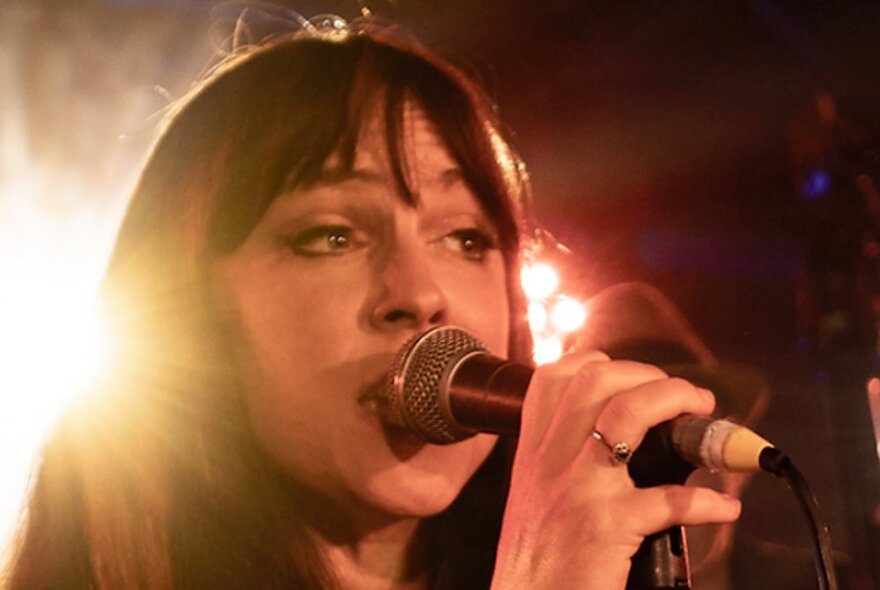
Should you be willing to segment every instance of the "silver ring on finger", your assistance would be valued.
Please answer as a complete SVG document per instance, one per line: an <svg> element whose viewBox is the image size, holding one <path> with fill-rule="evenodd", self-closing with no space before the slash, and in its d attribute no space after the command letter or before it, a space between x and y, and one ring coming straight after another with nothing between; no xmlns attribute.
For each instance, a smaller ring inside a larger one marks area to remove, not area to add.
<svg viewBox="0 0 880 590"><path fill-rule="evenodd" d="M633 451L629 445L625 442L609 443L601 432L597 430L593 430L592 437L601 442L610 452L609 460L614 465L626 465L632 457Z"/></svg>

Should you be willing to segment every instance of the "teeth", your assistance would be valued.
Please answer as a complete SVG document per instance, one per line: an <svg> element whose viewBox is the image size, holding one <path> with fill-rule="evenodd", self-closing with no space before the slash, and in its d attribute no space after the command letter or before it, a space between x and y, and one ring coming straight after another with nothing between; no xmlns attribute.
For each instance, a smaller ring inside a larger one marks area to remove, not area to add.
<svg viewBox="0 0 880 590"><path fill-rule="evenodd" d="M383 379L379 384L369 387L365 393L358 398L358 403L364 405L374 408L378 408L381 406L387 405L387 398L384 386L385 380Z"/></svg>
<svg viewBox="0 0 880 590"><path fill-rule="evenodd" d="M375 393L372 389L361 395L358 399L358 403L365 403L369 402L377 397Z"/></svg>
<svg viewBox="0 0 880 590"><path fill-rule="evenodd" d="M374 393L368 393L361 396L358 400L359 404L368 408L373 411L378 411L380 404L380 400L378 396Z"/></svg>

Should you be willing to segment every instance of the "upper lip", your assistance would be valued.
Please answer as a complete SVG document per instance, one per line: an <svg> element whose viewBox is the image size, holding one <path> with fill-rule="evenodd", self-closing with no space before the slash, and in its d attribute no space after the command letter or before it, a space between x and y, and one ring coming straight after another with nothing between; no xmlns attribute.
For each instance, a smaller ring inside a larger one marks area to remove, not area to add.
<svg viewBox="0 0 880 590"><path fill-rule="evenodd" d="M384 428L396 431L409 431L406 421L397 406L388 394L388 376L386 375L379 379L374 381L366 387L358 399L358 404L365 408L377 418Z"/></svg>
<svg viewBox="0 0 880 590"><path fill-rule="evenodd" d="M375 375L371 378L366 380L361 394L358 398L358 403L372 405L381 411L381 406L387 406L390 375L396 369L395 365L403 349L419 331L415 332L399 339L391 350L376 355L376 364L371 366L375 368L376 372L370 371L364 371L369 375Z"/></svg>

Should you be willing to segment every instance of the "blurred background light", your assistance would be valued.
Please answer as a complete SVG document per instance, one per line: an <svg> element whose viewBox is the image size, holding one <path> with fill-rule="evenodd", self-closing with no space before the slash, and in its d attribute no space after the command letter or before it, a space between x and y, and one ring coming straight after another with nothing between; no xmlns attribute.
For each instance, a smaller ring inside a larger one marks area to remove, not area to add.
<svg viewBox="0 0 880 590"><path fill-rule="evenodd" d="M832 187L832 179L830 173L823 167L811 169L805 179L801 184L799 192L806 200L814 200L819 199L826 195Z"/></svg>
<svg viewBox="0 0 880 590"><path fill-rule="evenodd" d="M5 178L0 193L6 211L14 210L14 214L0 219L0 275L5 279L0 295L0 388L4 395L0 404L0 464L4 467L0 481L0 545L5 543L21 508L22 498L37 449L53 424L78 392L84 389L106 367L110 355L107 327L95 297L116 223L116 213L100 208L77 207L75 211L60 212L48 206L40 196L39 182L29 181L14 183ZM79 195L79 204L88 202L84 195ZM76 193L75 187L67 186L70 193ZM75 201L77 194L67 194Z"/></svg>
<svg viewBox="0 0 880 590"><path fill-rule="evenodd" d="M553 265L540 259L542 254L541 247L529 253L530 260L521 268L521 277L522 285L528 301L527 316L534 344L533 349L533 361L539 365L557 361L564 353L569 336L581 328L586 320L586 311L583 304L575 298L558 292L561 280L560 274Z"/></svg>
<svg viewBox="0 0 880 590"><path fill-rule="evenodd" d="M587 316L586 311L582 303L568 296L559 296L552 304L550 315L553 326L557 331L566 334L575 332L583 326Z"/></svg>
<svg viewBox="0 0 880 590"><path fill-rule="evenodd" d="M521 283L527 297L529 300L545 299L555 292L559 285L559 277L555 269L547 263L537 262L523 266L521 273Z"/></svg>
<svg viewBox="0 0 880 590"><path fill-rule="evenodd" d="M191 18L205 19L188 4L175 15L171 2L52 2L40 0L4 0L0 25L0 160L0 423L0 559L20 514L27 485L40 444L72 400L114 361L105 319L96 296L129 189L155 134L157 118L169 104L169 93L159 83L178 95L188 87L210 55L205 34L194 34Z"/></svg>
<svg viewBox="0 0 880 590"><path fill-rule="evenodd" d="M559 359L563 353L563 343L559 338L552 336L550 337L540 337L535 340L533 356L534 362L538 365L550 363Z"/></svg>
<svg viewBox="0 0 880 590"><path fill-rule="evenodd" d="M530 328L534 333L539 334L545 330L548 322L548 315L545 305L540 301L531 301L528 305L528 319Z"/></svg>

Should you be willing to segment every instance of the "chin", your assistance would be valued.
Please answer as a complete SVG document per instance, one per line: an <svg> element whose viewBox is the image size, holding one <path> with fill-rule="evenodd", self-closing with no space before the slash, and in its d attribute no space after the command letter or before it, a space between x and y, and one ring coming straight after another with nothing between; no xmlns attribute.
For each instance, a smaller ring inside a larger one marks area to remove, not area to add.
<svg viewBox="0 0 880 590"><path fill-rule="evenodd" d="M391 514L423 518L442 513L456 499L472 476L482 464L494 446L497 437L486 435L479 435L461 443L447 446L427 445L408 460L376 473L367 486L368 495Z"/></svg>

